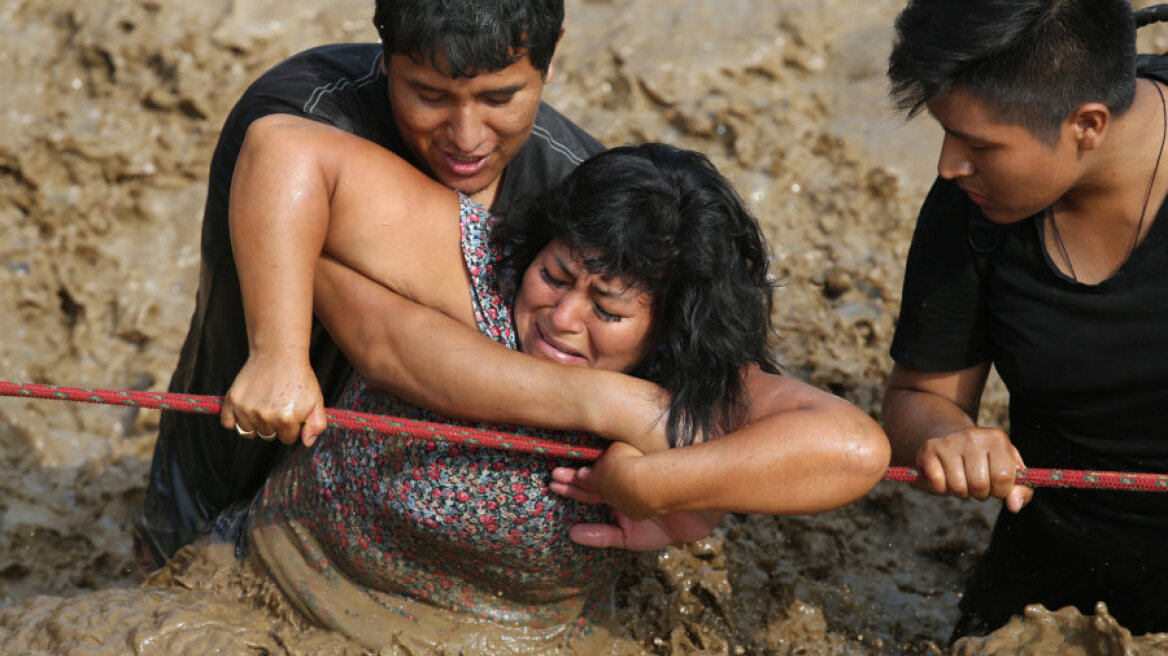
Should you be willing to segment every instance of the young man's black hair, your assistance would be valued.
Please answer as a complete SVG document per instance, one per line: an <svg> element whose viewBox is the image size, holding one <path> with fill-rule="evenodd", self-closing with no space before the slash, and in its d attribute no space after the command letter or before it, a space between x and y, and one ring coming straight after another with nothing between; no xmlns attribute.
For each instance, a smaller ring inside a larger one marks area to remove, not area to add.
<svg viewBox="0 0 1168 656"><path fill-rule="evenodd" d="M1115 116L1123 113L1130 106L1135 90L1135 23L1130 4L1125 0L912 0L896 20L896 36L888 67L892 96L895 106L913 116L929 102L957 88L981 100L1003 122L1021 125L1048 143L1057 137L1059 125L1081 104L1094 101L1104 103Z"/></svg>
<svg viewBox="0 0 1168 656"><path fill-rule="evenodd" d="M405 54L420 62L425 61L453 78L474 76L480 73L501 70L527 54L534 67L547 74L562 28L564 10L562 0L377 0L373 22L380 36L387 61L393 53Z"/></svg>

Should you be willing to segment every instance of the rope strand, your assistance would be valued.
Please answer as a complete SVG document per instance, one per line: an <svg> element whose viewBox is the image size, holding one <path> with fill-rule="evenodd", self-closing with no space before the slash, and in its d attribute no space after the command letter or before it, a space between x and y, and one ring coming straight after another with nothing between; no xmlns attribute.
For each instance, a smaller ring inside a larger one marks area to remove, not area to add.
<svg viewBox="0 0 1168 656"><path fill-rule="evenodd" d="M326 409L329 427L374 432L387 435L438 440L477 446L593 462L603 453L601 449L573 446L541 438L334 409ZM0 396L118 405L203 414L219 414L224 397L187 394L82 388L0 381ZM1032 487L1102 489L1132 491L1168 492L1168 474L1062 469L1018 468L1016 483ZM883 480L909 483L921 480L923 476L919 470L907 467L889 467L883 476Z"/></svg>

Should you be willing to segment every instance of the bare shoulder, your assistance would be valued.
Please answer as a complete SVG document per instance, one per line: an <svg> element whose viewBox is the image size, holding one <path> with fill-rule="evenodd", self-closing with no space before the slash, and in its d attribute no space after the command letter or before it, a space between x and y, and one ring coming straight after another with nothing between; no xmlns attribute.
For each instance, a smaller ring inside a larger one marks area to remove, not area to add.
<svg viewBox="0 0 1168 656"><path fill-rule="evenodd" d="M751 403L751 413L755 418L783 411L835 408L850 408L859 412L858 408L844 400L826 391L791 376L765 372L756 365L751 365L746 369L745 376L746 389Z"/></svg>
<svg viewBox="0 0 1168 656"><path fill-rule="evenodd" d="M266 157L278 158L287 165L301 163L318 167L325 176L335 184L340 178L358 175L376 179L382 183L381 191L410 191L418 184L429 193L436 193L442 187L397 154L373 142L334 126L299 116L287 114L271 114L255 120L248 128L243 148L250 153L259 153Z"/></svg>

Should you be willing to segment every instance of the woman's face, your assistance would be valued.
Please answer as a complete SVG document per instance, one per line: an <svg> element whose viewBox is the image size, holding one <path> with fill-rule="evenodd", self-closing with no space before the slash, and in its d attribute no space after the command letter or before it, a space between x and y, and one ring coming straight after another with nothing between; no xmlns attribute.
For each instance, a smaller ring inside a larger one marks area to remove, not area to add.
<svg viewBox="0 0 1168 656"><path fill-rule="evenodd" d="M524 274L515 303L514 314L521 348L525 353L547 360L568 365L627 372L641 361L652 347L652 295L644 291L626 286L619 280L608 280L587 271L582 261L562 242L553 239L536 257Z"/></svg>

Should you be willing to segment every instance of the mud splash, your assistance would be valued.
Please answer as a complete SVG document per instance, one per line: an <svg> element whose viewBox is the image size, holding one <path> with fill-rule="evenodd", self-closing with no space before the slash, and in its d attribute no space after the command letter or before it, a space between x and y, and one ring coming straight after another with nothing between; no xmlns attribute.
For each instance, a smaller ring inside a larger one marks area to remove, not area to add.
<svg viewBox="0 0 1168 656"><path fill-rule="evenodd" d="M339 0L324 10L305 0L210 0L189 4L144 0L0 0L0 70L6 83L0 106L0 363L6 380L161 390L169 377L192 309L198 262L198 231L211 149L229 106L254 76L289 54L318 43L373 40L368 1ZM763 221L776 253L772 269L783 281L773 319L782 337L776 346L788 371L877 413L906 252L917 207L931 179L938 133L926 120L905 124L887 109L883 68L899 0L656 0L567 0L568 18L547 99L609 145L657 139L704 151L732 179ZM305 626L262 576L214 549L191 549L140 586L129 548L128 521L146 479L158 419L151 412L0 398L0 653L362 653L342 638ZM709 540L643 557L619 579L617 652L629 654L940 654L952 625L963 575L987 541L995 507L930 497L888 482L849 508L813 517L732 516ZM964 641L952 654L1168 653L1162 636L1130 637L1107 616L1038 609L984 639ZM995 387L983 401L983 419L1003 423L1005 395ZM1145 36L1144 50L1168 48L1168 39L1160 32ZM383 653L419 653L400 644Z"/></svg>

